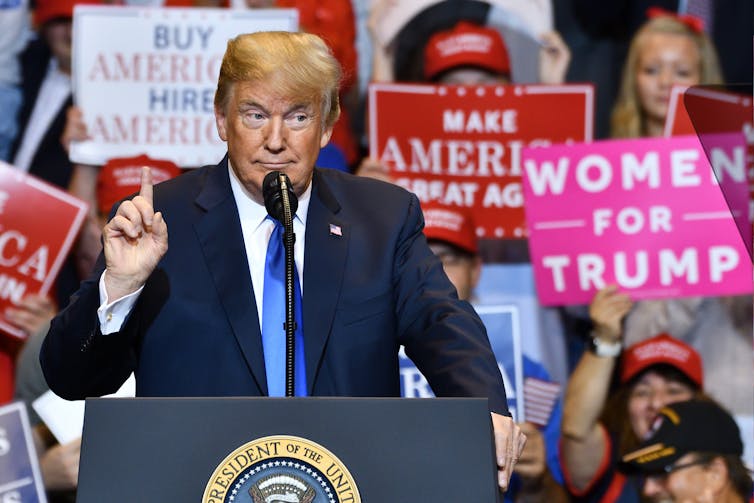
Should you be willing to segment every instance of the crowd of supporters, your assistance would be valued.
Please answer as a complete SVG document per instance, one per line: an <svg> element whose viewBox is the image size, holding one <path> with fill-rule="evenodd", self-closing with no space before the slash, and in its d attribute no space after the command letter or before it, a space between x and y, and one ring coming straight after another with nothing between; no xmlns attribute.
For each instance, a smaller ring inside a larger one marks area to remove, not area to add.
<svg viewBox="0 0 754 503"><path fill-rule="evenodd" d="M90 213L49 295L29 295L4 316L27 334L25 343L0 336L0 405L19 398L29 403L47 390L37 356L51 319L90 273L101 250L101 230L113 205L139 189L139 166L151 165L155 184L192 168L145 156L112 159L102 166L79 164L69 160L69 142L87 139L84 111L76 106L72 78L72 10L77 3L232 9L298 8L300 29L322 36L344 69L340 95L343 112L318 165L393 182L389 167L369 155L366 87L371 81L461 85L592 82L596 88L596 138L646 138L663 136L672 85L722 84L752 81L752 1L707 1L701 13L688 12L693 1L592 2L587 0L506 2L468 0L436 2L381 0L198 0L132 1L14 0L0 3L0 160L63 189L90 203ZM598 291L590 305L562 312L573 321L562 333L573 353L572 362L563 362L570 376L562 385L563 409L551 432L542 425L521 424L530 439L516 471L518 478L507 497L512 501L545 502L570 501L627 502L646 497L653 501L679 501L691 483L714 501L747 502L751 497L751 475L739 464L744 448L732 439L718 450L677 445L685 457L675 457L663 466L648 468L631 453L665 430L652 425L667 407L678 402L691 402L691 409L677 408L693 420L708 412L705 404L718 402L738 415L754 415L754 403L738 397L752 396L754 381L729 383L719 369L726 364L704 352L716 344L728 344L754 368L751 296L736 298L684 298L635 302L613 285ZM437 231L428 217L426 235L462 298L470 299L482 268L472 224L466 221L456 232ZM43 477L52 501L74 501L81 439L60 446L37 416L32 415ZM521 80L500 30L487 22L489 11L505 3L506 14L535 26L529 35L536 43L536 69L528 80ZM709 312L727 321L716 333L699 331ZM729 485L702 487L705 471L723 474ZM676 484L687 466L699 473L678 490ZM724 411L712 415L737 436ZM425 212L454 212L458 208L425 208ZM699 435L718 426L705 423ZM460 212L461 222L473 218Z"/></svg>

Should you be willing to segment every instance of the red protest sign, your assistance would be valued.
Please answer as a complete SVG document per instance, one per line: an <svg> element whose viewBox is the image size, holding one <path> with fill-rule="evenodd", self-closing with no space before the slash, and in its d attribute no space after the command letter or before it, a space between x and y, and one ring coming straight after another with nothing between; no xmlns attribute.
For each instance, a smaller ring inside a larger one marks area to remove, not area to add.
<svg viewBox="0 0 754 503"><path fill-rule="evenodd" d="M26 335L9 323L4 317L5 309L19 304L25 295L34 293L47 294L85 218L88 204L53 186L4 163L0 163L0 330L21 339Z"/></svg>
<svg viewBox="0 0 754 503"><path fill-rule="evenodd" d="M748 146L747 167L750 200L749 219L754 223L754 110L751 96L719 90L711 86L694 87L674 86L671 91L664 133L665 137L693 134L699 135L706 152L708 150L704 135L718 133L743 132Z"/></svg>
<svg viewBox="0 0 754 503"><path fill-rule="evenodd" d="M422 202L436 201L447 205L469 207L475 214L478 236L490 238L522 238L526 236L521 185L521 152L523 148L561 143L591 141L593 128L593 89L591 85L563 85L559 86L527 85L449 86L390 84L372 84L369 89L370 139L370 155L388 166L396 183L415 193Z"/></svg>
<svg viewBox="0 0 754 503"><path fill-rule="evenodd" d="M748 134L749 144L754 143L752 128L752 97L705 87L697 87L673 86L669 101L664 133L665 137L695 134L741 132Z"/></svg>

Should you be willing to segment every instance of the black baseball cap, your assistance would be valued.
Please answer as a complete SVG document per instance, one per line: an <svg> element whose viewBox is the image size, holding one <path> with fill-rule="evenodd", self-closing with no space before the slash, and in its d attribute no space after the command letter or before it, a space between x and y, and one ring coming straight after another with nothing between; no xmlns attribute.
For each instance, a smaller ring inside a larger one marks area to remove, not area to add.
<svg viewBox="0 0 754 503"><path fill-rule="evenodd" d="M732 416L713 401L695 399L688 401L673 403L662 408L652 426L650 436L635 450L623 456L621 464L621 470L631 473L668 473L668 468L678 459L691 452L701 452L725 455L742 455L743 447L738 426Z"/></svg>

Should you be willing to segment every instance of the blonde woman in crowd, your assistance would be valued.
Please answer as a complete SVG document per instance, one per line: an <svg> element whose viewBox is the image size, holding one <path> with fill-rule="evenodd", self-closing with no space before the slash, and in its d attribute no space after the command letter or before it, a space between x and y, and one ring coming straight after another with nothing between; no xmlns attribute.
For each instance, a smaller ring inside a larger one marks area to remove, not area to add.
<svg viewBox="0 0 754 503"><path fill-rule="evenodd" d="M723 80L717 52L700 19L653 8L648 11L648 19L632 39L624 68L621 88L612 116L612 138L659 137L663 135L672 85L694 86L722 84ZM705 356L705 389L736 416L751 416L754 411L754 396L751 392L751 383L754 379L751 354L752 340L752 296L724 297L695 297L641 301L636 303L625 323L625 344L630 345L658 332L666 332L685 341Z"/></svg>
<svg viewBox="0 0 754 503"><path fill-rule="evenodd" d="M650 18L640 29L632 39L624 66L618 98L613 110L611 121L611 136L615 138L662 137L671 89L675 85L722 84L722 77L717 53L710 39L703 31L701 22L690 16L680 16L658 9L649 9Z"/></svg>

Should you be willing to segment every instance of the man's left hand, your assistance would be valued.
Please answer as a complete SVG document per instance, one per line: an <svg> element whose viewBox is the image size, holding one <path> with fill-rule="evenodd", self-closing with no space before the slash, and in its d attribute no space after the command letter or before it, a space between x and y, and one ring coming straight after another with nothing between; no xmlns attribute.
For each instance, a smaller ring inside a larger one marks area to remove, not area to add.
<svg viewBox="0 0 754 503"><path fill-rule="evenodd" d="M496 460L498 468L498 483L501 490L504 491L508 488L510 479L514 466L520 457L526 442L526 436L521 430L519 426L509 417L504 416L491 412L495 445Z"/></svg>

